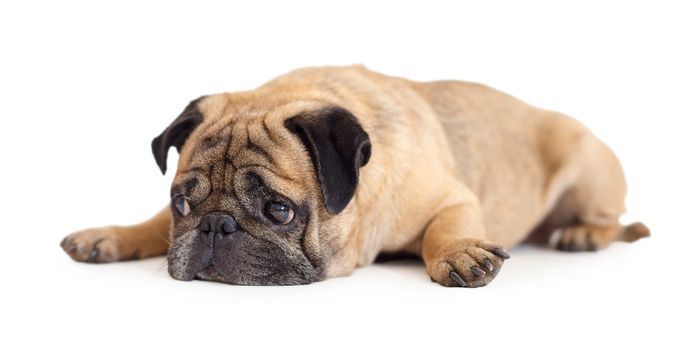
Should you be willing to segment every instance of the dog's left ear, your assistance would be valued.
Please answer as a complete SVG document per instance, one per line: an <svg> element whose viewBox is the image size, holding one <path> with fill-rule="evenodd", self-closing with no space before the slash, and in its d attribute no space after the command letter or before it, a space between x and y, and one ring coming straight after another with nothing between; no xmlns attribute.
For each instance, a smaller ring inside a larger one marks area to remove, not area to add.
<svg viewBox="0 0 699 350"><path fill-rule="evenodd" d="M167 167L167 158L170 147L175 146L179 153L185 142L197 126L203 122L203 116L198 108L198 104L204 96L190 102L184 110L160 135L153 139L151 146L154 157L159 168L165 175Z"/></svg>
<svg viewBox="0 0 699 350"><path fill-rule="evenodd" d="M285 121L285 127L300 138L310 155L316 169L316 173L323 195L326 209L332 214L338 214L347 206L354 195L358 184L359 174L359 169L368 163L371 153L371 143L367 134L353 114L343 108L332 107L318 111L293 117Z"/></svg>

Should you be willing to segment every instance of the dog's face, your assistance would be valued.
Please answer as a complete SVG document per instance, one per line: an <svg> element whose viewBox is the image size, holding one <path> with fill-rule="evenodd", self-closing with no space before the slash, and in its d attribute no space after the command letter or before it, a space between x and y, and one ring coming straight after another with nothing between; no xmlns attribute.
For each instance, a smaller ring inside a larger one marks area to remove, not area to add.
<svg viewBox="0 0 699 350"><path fill-rule="evenodd" d="M177 172L171 188L171 203L173 222L168 261L170 276L183 280L200 279L247 285L281 285L310 283L322 279L332 257L342 246L349 229L333 220L350 202L357 187L360 168L368 162L372 150L368 136L350 112L337 106L323 103L274 103L252 97L232 94L208 96L192 101L178 118L160 135L153 140L153 153L160 168L165 174L168 149L174 145L181 154Z"/></svg>

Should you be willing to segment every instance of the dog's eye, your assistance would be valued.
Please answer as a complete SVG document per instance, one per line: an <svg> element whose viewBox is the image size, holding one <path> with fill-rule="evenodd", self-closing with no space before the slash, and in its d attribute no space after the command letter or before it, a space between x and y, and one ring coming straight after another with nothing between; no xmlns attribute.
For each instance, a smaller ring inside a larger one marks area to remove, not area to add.
<svg viewBox="0 0 699 350"><path fill-rule="evenodd" d="M293 220L294 216L294 211L287 206L281 203L271 202L266 205L265 210L265 214L271 221L275 223L284 225L289 223Z"/></svg>
<svg viewBox="0 0 699 350"><path fill-rule="evenodd" d="M176 208L179 213L183 216L187 216L190 212L190 206L188 201L184 195L177 195L177 196L173 198L175 208Z"/></svg>

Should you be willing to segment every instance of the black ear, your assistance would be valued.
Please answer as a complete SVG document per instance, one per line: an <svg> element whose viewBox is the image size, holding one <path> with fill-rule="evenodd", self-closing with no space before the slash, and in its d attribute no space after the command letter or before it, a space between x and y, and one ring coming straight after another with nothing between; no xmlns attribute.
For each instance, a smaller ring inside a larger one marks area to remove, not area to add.
<svg viewBox="0 0 699 350"><path fill-rule="evenodd" d="M151 145L153 154L156 162L163 174L166 174L167 164L167 156L170 147L174 145L179 153L181 148L196 127L203 122L203 116L198 108L198 103L204 96L195 100L191 101L181 114L158 136L154 138Z"/></svg>
<svg viewBox="0 0 699 350"><path fill-rule="evenodd" d="M361 126L355 116L348 111L338 107L332 107L317 112L299 115L285 121L285 127L300 138L310 154L315 166L327 210L332 214L337 214L345 208L353 197L357 187L360 167L366 165L371 155L371 144L368 135Z"/></svg>

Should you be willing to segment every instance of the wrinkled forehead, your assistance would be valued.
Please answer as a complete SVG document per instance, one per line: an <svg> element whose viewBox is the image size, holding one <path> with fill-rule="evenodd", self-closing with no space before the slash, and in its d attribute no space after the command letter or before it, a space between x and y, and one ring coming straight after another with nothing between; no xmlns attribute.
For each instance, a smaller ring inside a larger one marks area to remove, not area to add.
<svg viewBox="0 0 699 350"><path fill-rule="evenodd" d="M304 190L313 187L309 182L314 180L313 166L308 155L300 141L284 127L284 121L292 116L314 107L309 103L289 103L278 108L264 108L260 106L225 103L208 103L204 101L200 107L205 120L192 135L183 149L174 183L186 182L194 173L198 176L206 175L213 191L228 191L246 174L253 173L259 176L270 186L293 199L304 197Z"/></svg>

